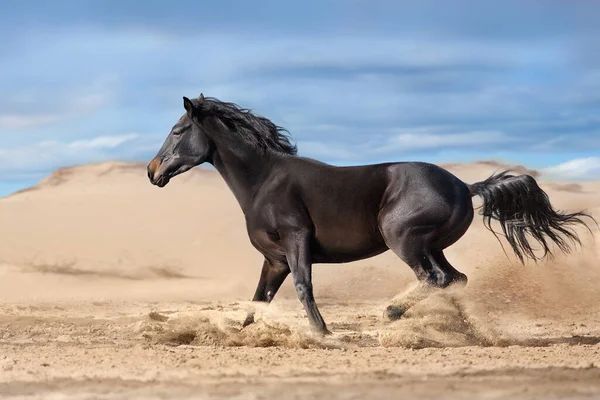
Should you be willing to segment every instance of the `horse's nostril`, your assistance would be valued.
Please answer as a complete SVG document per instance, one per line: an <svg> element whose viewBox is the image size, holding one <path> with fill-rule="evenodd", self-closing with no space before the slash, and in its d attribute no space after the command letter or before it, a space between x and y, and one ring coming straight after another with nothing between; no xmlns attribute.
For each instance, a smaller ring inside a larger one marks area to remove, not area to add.
<svg viewBox="0 0 600 400"><path fill-rule="evenodd" d="M157 158L156 157L148 164L147 169L147 173L149 178L151 182L154 182L158 174L159 175L160 175L159 171L161 168L161 161Z"/></svg>

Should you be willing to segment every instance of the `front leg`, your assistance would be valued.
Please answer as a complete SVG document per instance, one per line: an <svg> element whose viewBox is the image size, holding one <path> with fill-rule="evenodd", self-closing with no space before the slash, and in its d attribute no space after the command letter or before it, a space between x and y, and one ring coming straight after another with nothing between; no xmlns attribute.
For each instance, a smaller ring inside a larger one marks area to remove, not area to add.
<svg viewBox="0 0 600 400"><path fill-rule="evenodd" d="M257 288L252 301L255 302L264 302L268 304L272 301L275 295L288 275L290 271L289 267L282 263L275 263L265 259L262 269ZM254 309L248 313L242 327L246 327L254 322Z"/></svg>
<svg viewBox="0 0 600 400"><path fill-rule="evenodd" d="M311 231L306 230L288 233L283 238L284 249L286 254L286 258L293 277L294 283L298 298L303 305L311 325L316 331L322 334L330 334L316 304L313 293L312 278L312 266L310 250Z"/></svg>

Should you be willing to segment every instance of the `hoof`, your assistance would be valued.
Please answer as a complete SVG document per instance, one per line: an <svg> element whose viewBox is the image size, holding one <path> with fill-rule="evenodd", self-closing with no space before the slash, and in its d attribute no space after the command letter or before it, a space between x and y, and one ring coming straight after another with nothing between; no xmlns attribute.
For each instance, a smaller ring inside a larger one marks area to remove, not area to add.
<svg viewBox="0 0 600 400"><path fill-rule="evenodd" d="M312 329L316 334L323 336L328 336L332 335L332 332L330 331L325 327L319 327L313 326Z"/></svg>
<svg viewBox="0 0 600 400"><path fill-rule="evenodd" d="M398 306L395 306L391 305L386 308L385 312L385 316L392 321L400 319L405 313L407 311Z"/></svg>
<svg viewBox="0 0 600 400"><path fill-rule="evenodd" d="M457 277L452 280L449 286L463 288L467 285L468 281L468 279L466 275L461 273Z"/></svg>
<svg viewBox="0 0 600 400"><path fill-rule="evenodd" d="M251 324L255 322L253 313L252 315L248 315L245 320L242 324L242 328L244 328Z"/></svg>

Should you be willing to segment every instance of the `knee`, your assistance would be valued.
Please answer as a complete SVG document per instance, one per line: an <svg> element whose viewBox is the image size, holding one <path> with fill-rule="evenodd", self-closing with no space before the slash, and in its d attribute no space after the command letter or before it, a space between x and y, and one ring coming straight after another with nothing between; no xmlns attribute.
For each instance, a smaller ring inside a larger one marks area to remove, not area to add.
<svg viewBox="0 0 600 400"><path fill-rule="evenodd" d="M304 302L308 295L309 291L309 286L303 283L299 283L295 285L296 290L298 299L302 302Z"/></svg>

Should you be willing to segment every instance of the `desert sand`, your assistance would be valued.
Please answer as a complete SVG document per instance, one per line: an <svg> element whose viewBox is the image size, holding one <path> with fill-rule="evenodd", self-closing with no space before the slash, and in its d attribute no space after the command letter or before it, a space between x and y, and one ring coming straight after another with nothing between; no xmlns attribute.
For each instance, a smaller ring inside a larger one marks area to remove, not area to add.
<svg viewBox="0 0 600 400"><path fill-rule="evenodd" d="M148 183L144 164L113 162L60 169L36 186L0 200L0 397L17 399L125 399L142 398L251 399L276 398L355 399L426 398L464 399L485 398L535 399L600 398L600 231L593 225L596 241L586 230L579 230L583 247L544 263L521 265L483 225L478 215L466 235L446 252L449 261L470 278L466 289L438 292L412 309L400 321L388 322L382 315L387 304L417 282L411 270L391 252L355 263L336 265L314 265L315 297L333 335L324 339L313 335L288 277L272 305L259 310L257 323L241 330L241 324L256 286L263 258L248 241L242 212L221 177L214 171L198 168L176 178L162 190ZM536 175L555 207L565 210L587 209L600 221L600 182L546 182L536 172L517 166L517 171ZM504 166L491 162L444 166L469 183L483 179Z"/></svg>

